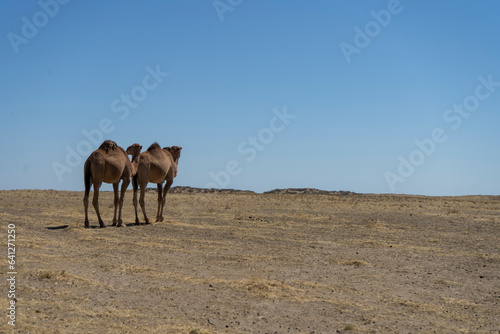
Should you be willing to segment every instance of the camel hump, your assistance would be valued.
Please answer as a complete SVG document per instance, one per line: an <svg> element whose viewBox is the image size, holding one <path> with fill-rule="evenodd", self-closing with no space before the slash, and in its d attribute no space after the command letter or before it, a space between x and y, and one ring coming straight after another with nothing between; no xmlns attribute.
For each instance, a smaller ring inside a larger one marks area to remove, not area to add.
<svg viewBox="0 0 500 334"><path fill-rule="evenodd" d="M105 140L101 145L99 148L99 149L103 150L107 153L111 150L115 150L118 146L116 143L116 142L109 140Z"/></svg>
<svg viewBox="0 0 500 334"><path fill-rule="evenodd" d="M154 143L150 145L150 146L147 150L147 151L151 151L155 149L161 149L160 145L156 142L154 142Z"/></svg>

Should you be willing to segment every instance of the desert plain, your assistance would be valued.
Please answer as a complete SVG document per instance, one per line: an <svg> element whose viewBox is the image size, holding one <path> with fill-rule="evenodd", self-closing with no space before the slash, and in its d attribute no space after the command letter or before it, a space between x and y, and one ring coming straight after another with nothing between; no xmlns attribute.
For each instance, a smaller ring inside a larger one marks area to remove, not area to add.
<svg viewBox="0 0 500 334"><path fill-rule="evenodd" d="M0 191L0 232L4 241L1 308L4 313L0 327L1 333L183 333L187 334L226 333L500 333L500 196L437 197L341 193L317 194L306 191L294 195L284 191L267 194L244 192L203 192L191 189L177 188L167 195L164 222L154 222L156 207L156 192L148 191L146 198L147 210L153 224L135 226L131 191L127 192L123 210L124 228L112 227L113 207L113 192L101 192L100 201L101 213L107 228L100 229L93 208L89 208L92 229L84 229L83 192L40 190ZM7 237L9 224L15 224L16 316L15 327L8 324Z"/></svg>

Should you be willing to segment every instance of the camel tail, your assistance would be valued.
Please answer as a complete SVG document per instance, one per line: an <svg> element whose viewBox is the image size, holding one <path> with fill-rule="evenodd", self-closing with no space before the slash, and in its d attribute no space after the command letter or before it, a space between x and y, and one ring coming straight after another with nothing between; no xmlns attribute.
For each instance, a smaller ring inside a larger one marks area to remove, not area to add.
<svg viewBox="0 0 500 334"><path fill-rule="evenodd" d="M84 176L85 192L87 195L90 191L91 183L92 183L91 164L88 162L86 162L84 166Z"/></svg>

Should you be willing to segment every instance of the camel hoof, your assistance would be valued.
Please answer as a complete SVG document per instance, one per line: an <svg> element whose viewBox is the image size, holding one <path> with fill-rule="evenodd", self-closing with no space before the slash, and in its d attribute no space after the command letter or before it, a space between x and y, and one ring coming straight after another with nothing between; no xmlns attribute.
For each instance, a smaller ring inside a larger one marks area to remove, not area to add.
<svg viewBox="0 0 500 334"><path fill-rule="evenodd" d="M106 228L106 225L100 225L100 228Z"/></svg>
<svg viewBox="0 0 500 334"><path fill-rule="evenodd" d="M87 229L91 227L89 226L91 225L85 224L84 228L88 228Z"/></svg>

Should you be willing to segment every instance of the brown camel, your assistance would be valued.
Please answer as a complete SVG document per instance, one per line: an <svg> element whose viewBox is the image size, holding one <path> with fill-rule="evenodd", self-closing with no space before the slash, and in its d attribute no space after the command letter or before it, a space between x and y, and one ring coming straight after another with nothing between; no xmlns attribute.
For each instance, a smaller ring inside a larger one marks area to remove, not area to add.
<svg viewBox="0 0 500 334"><path fill-rule="evenodd" d="M132 173L132 165L125 151L114 142L110 140L105 140L98 149L91 153L84 165L84 174L85 192L83 201L85 210L85 227L89 229L88 210L88 200L91 186L94 185L94 193L92 203L96 212L99 222L101 228L105 227L100 215L98 202L99 194L99 190L102 182L113 184L114 196L114 211L113 226L123 226L121 215L123 204L124 194L129 184ZM123 179L120 198L118 195L119 181Z"/></svg>
<svg viewBox="0 0 500 334"><path fill-rule="evenodd" d="M133 185L134 189L133 202L135 210L136 220L136 225L140 224L137 212L137 191L139 186L141 192L139 201L144 217L146 225L150 223L146 213L144 200L146 187L149 181L157 184L158 194L158 206L156 220L158 222L164 221L163 212L166 200L166 195L173 182L173 180L177 174L178 161L180 157L181 147L176 146L161 148L158 143L153 143L145 152L141 153L137 162L137 172L133 177ZM164 181L166 182L162 192L162 186Z"/></svg>

